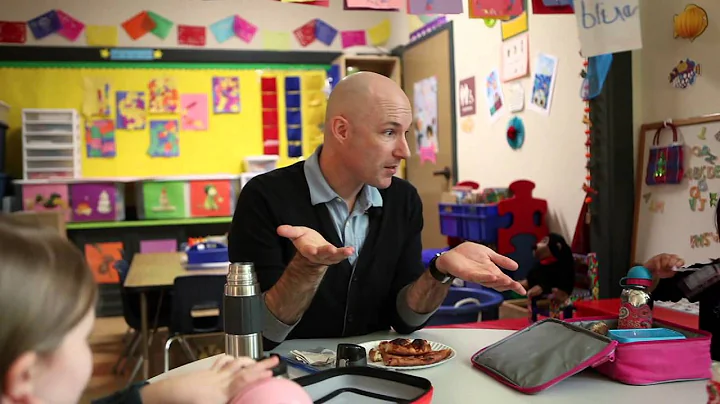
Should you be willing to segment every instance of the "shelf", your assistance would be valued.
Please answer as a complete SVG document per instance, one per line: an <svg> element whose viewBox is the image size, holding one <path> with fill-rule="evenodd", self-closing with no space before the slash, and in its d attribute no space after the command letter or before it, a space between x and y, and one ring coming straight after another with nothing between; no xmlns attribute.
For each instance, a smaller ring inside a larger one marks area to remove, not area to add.
<svg viewBox="0 0 720 404"><path fill-rule="evenodd" d="M144 227L183 225L223 224L232 222L232 217L209 217L207 218L194 218L178 219L156 220L115 221L111 222L75 222L67 223L67 230L83 230L92 229L115 228Z"/></svg>
<svg viewBox="0 0 720 404"><path fill-rule="evenodd" d="M81 135L79 113L74 109L22 109L23 179L38 179L38 173L49 173L41 177L81 177Z"/></svg>

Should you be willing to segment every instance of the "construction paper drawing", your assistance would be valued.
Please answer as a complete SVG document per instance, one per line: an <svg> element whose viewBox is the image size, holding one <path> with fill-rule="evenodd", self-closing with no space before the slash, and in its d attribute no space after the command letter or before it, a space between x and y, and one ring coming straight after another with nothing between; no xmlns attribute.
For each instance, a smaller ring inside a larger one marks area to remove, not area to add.
<svg viewBox="0 0 720 404"><path fill-rule="evenodd" d="M106 242L100 243L85 244L84 249L86 261L88 266L92 272L96 282L102 284L110 284L119 283L120 279L117 271L113 267L116 262L123 259L124 247L122 242Z"/></svg>
<svg viewBox="0 0 720 404"><path fill-rule="evenodd" d="M506 82L520 78L528 75L529 71L528 67L529 63L529 34L525 33L514 37L503 42L501 48L501 61L502 81Z"/></svg>
<svg viewBox="0 0 720 404"><path fill-rule="evenodd" d="M528 106L527 108L549 116L552 101L554 86L556 80L558 59L550 55L539 53L535 65L535 71L533 77L533 85Z"/></svg>
<svg viewBox="0 0 720 404"><path fill-rule="evenodd" d="M107 80L108 79L92 77L83 77L84 87L84 91L83 114L87 117L109 117L111 113L110 84Z"/></svg>
<svg viewBox="0 0 720 404"><path fill-rule="evenodd" d="M494 122L499 118L504 107L504 98L501 86L499 74L496 68L487 76L485 84L486 88L486 99L488 111L490 115L490 121Z"/></svg>
<svg viewBox="0 0 720 404"><path fill-rule="evenodd" d="M407 13L416 15L437 14L463 14L463 0L408 0Z"/></svg>
<svg viewBox="0 0 720 404"><path fill-rule="evenodd" d="M104 119L100 120L95 120L91 121L86 124L85 132L86 152L88 158L107 158L116 156L116 145L113 121L109 119Z"/></svg>
<svg viewBox="0 0 720 404"><path fill-rule="evenodd" d="M435 164L438 150L437 129L437 78L433 76L414 83L413 91L414 109L415 117L414 121L416 136L416 150L422 165L426 161Z"/></svg>
<svg viewBox="0 0 720 404"><path fill-rule="evenodd" d="M402 8L406 4L406 0L345 0L345 5L347 9L365 9L388 10L397 10Z"/></svg>
<svg viewBox="0 0 720 404"><path fill-rule="evenodd" d="M236 16L230 16L213 23L209 27L215 38L218 43L222 43L226 41L235 35L234 25Z"/></svg>
<svg viewBox="0 0 720 404"><path fill-rule="evenodd" d="M146 128L146 114L145 93L132 91L118 91L116 94L117 109L116 116L116 125L117 129L130 130L141 130Z"/></svg>
<svg viewBox="0 0 720 404"><path fill-rule="evenodd" d="M76 41L82 32L85 28L85 24L79 21L61 10L56 10L60 23L61 27L57 33L71 41Z"/></svg>
<svg viewBox="0 0 720 404"><path fill-rule="evenodd" d="M246 43L250 43L254 37L257 32L258 27L244 19L238 16L234 16L234 24L233 28L236 36Z"/></svg>
<svg viewBox="0 0 720 404"><path fill-rule="evenodd" d="M700 64L688 58L684 60L679 61L670 73L668 78L670 83L676 88L684 89L695 84L697 78L701 73L701 69Z"/></svg>
<svg viewBox="0 0 720 404"><path fill-rule="evenodd" d="M209 110L208 103L208 94L181 94L181 130L186 131L203 131L208 129L208 114Z"/></svg>
<svg viewBox="0 0 720 404"><path fill-rule="evenodd" d="M153 157L179 157L178 120L155 120L150 122L150 146L148 152L149 155Z"/></svg>
<svg viewBox="0 0 720 404"><path fill-rule="evenodd" d="M212 83L213 91L213 112L217 114L238 113L240 112L240 85L238 77L213 77Z"/></svg>
<svg viewBox="0 0 720 404"><path fill-rule="evenodd" d="M149 94L149 113L154 114L173 114L178 112L179 95L174 78L165 77L163 78L152 79L148 84Z"/></svg>
<svg viewBox="0 0 720 404"><path fill-rule="evenodd" d="M54 10L52 10L27 22L28 27L36 39L41 39L59 31L62 28L60 19L58 13Z"/></svg>

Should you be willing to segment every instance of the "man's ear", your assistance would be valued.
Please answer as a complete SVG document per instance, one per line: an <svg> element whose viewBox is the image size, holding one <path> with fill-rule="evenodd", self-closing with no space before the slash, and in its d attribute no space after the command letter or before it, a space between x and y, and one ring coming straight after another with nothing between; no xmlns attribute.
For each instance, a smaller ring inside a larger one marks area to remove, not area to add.
<svg viewBox="0 0 720 404"><path fill-rule="evenodd" d="M340 142L344 141L348 138L349 132L349 126L348 122L344 117L340 116L335 117L331 118L331 129L332 135Z"/></svg>
<svg viewBox="0 0 720 404"><path fill-rule="evenodd" d="M38 359L37 355L33 352L26 352L19 356L10 366L3 382L3 386L4 390L1 395L8 397L14 402L30 403L35 401L32 396L34 389L34 383L36 383L36 367Z"/></svg>

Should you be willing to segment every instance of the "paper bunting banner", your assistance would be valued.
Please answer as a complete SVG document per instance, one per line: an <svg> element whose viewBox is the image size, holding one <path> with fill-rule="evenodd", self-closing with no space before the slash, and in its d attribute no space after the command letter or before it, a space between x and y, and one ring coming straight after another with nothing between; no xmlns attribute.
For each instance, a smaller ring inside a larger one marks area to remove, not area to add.
<svg viewBox="0 0 720 404"><path fill-rule="evenodd" d="M202 26L178 25L178 43L182 45L199 46L205 46L206 42L206 28Z"/></svg>
<svg viewBox="0 0 720 404"><path fill-rule="evenodd" d="M85 28L85 24L74 18L68 14L60 10L56 10L57 14L60 21L60 28L58 34L66 38L71 41L76 41L82 32Z"/></svg>
<svg viewBox="0 0 720 404"><path fill-rule="evenodd" d="M4 21L0 21L0 43L26 43L26 22Z"/></svg>
<svg viewBox="0 0 720 404"><path fill-rule="evenodd" d="M234 25L235 23L235 16L229 16L212 24L209 26L210 30L218 43L222 43L226 41L235 35Z"/></svg>
<svg viewBox="0 0 720 404"><path fill-rule="evenodd" d="M235 35L246 43L250 43L254 37L257 32L258 27L238 16L235 16L234 25L234 29Z"/></svg>
<svg viewBox="0 0 720 404"><path fill-rule="evenodd" d="M28 26L36 39L41 39L59 31L61 28L61 22L58 14L54 9L29 21L28 22Z"/></svg>
<svg viewBox="0 0 720 404"><path fill-rule="evenodd" d="M392 29L391 23L389 19L385 19L380 23L373 27L367 30L367 38L370 44L376 46L380 46L385 45L388 41L390 37Z"/></svg>
<svg viewBox="0 0 720 404"><path fill-rule="evenodd" d="M305 47L315 41L316 37L316 20L312 20L302 26L294 31L294 35L301 46Z"/></svg>
<svg viewBox="0 0 720 404"><path fill-rule="evenodd" d="M366 32L362 30L354 30L350 31L341 31L342 47L347 48L355 46L363 46L367 44L366 37Z"/></svg>
<svg viewBox="0 0 720 404"><path fill-rule="evenodd" d="M136 40L155 29L156 25L154 21L146 11L142 11L121 24L126 33L131 39Z"/></svg>
<svg viewBox="0 0 720 404"><path fill-rule="evenodd" d="M161 39L165 39L169 35L170 31L174 24L173 22L166 18L161 16L156 13L149 11L147 14L154 23L154 28L150 31L156 36Z"/></svg>
<svg viewBox="0 0 720 404"><path fill-rule="evenodd" d="M338 31L334 28L324 21L320 19L315 19L315 36L317 40L329 46L331 45L337 35Z"/></svg>

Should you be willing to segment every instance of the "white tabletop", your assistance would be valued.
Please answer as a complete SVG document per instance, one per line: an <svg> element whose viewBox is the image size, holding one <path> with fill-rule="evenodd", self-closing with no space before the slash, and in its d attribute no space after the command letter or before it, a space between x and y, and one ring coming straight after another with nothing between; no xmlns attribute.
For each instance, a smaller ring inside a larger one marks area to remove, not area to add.
<svg viewBox="0 0 720 404"><path fill-rule="evenodd" d="M411 338L422 338L446 344L455 349L459 355L447 363L431 368L407 372L430 380L434 387L434 404L477 402L477 398L482 398L482 402L509 403L550 403L554 404L587 402L591 400L601 402L628 403L650 402L657 404L686 402L691 403L703 403L707 402L706 381L680 382L649 386L629 386L611 380L600 374L590 370L571 377L546 390L534 395L525 395L505 386L471 366L470 357L479 350L513 333L515 331L475 329L425 329L412 334ZM396 337L396 334L380 333L366 336L337 340L293 340L285 342L272 352L284 355L294 349L306 350L321 347L335 350L337 343L341 342L358 343ZM182 366L151 379L150 382L194 370L209 368L216 358L211 357ZM294 378L303 375L302 371L289 367L290 377ZM474 398L468 402L468 396Z"/></svg>

